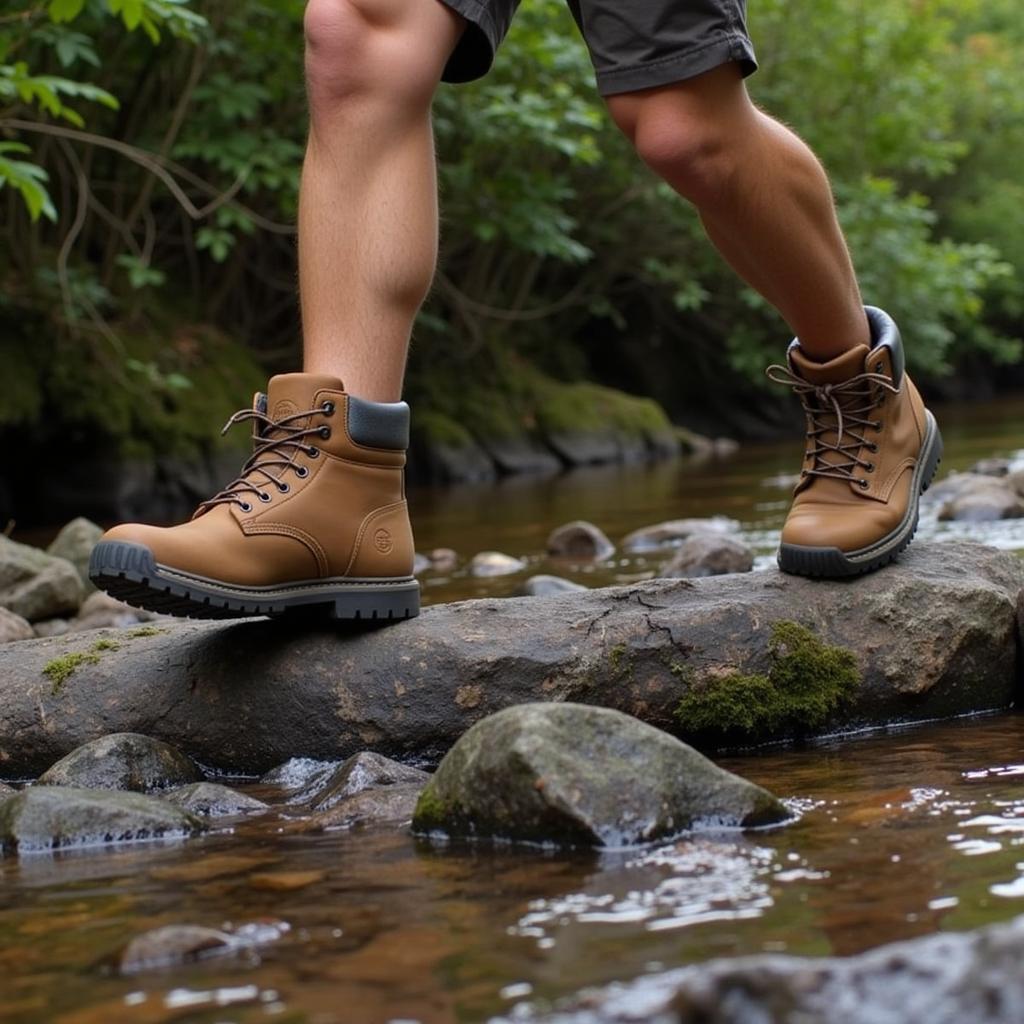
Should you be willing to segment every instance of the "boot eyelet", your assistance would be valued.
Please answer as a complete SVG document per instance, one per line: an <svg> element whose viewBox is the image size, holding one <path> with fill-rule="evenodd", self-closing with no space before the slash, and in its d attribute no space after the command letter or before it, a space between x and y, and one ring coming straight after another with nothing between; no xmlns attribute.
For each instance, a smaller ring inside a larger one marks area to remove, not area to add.
<svg viewBox="0 0 1024 1024"><path fill-rule="evenodd" d="M300 466L295 469L296 476L300 479L304 479L309 476L309 471L307 467L303 466Z"/></svg>
<svg viewBox="0 0 1024 1024"><path fill-rule="evenodd" d="M264 503L269 503L272 499L271 495L266 492L261 492L259 495L259 500Z"/></svg>
<svg viewBox="0 0 1024 1024"><path fill-rule="evenodd" d="M883 373L884 369L884 363L880 361L876 365L875 369L876 373Z"/></svg>
<svg viewBox="0 0 1024 1024"><path fill-rule="evenodd" d="M319 436L324 440L330 440L332 432L329 426L323 425L319 430Z"/></svg>
<svg viewBox="0 0 1024 1024"><path fill-rule="evenodd" d="M882 420L878 420L874 425L874 429L879 432L883 429L884 423Z"/></svg>
<svg viewBox="0 0 1024 1024"><path fill-rule="evenodd" d="M874 473L876 467L873 462L869 462L865 467L865 471L868 473Z"/></svg>
<svg viewBox="0 0 1024 1024"><path fill-rule="evenodd" d="M322 405L321 410L324 415L329 417L334 415L335 411L335 403L331 401L325 401Z"/></svg>
<svg viewBox="0 0 1024 1024"><path fill-rule="evenodd" d="M314 459L320 456L320 450L314 446L308 447L307 453L308 457Z"/></svg>
<svg viewBox="0 0 1024 1024"><path fill-rule="evenodd" d="M862 489L866 490L870 485L869 481L865 478L860 478L859 485Z"/></svg>
<svg viewBox="0 0 1024 1024"><path fill-rule="evenodd" d="M248 502L243 502L239 504L242 512L247 513L251 512L253 508L252 504Z"/></svg>
<svg viewBox="0 0 1024 1024"><path fill-rule="evenodd" d="M285 494L289 492L291 488L289 484L285 483L278 483L278 489L281 494Z"/></svg>
<svg viewBox="0 0 1024 1024"><path fill-rule="evenodd" d="M872 442L867 445L868 451L873 454L878 452L879 448L877 443Z"/></svg>

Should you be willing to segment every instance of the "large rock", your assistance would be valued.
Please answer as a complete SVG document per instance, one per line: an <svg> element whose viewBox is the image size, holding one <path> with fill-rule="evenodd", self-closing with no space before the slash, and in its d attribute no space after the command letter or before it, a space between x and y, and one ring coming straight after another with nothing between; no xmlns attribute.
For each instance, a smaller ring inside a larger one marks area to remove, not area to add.
<svg viewBox="0 0 1024 1024"><path fill-rule="evenodd" d="M185 837L201 830L201 822L190 814L156 798L136 793L119 793L62 787L34 786L0 803L0 851L7 853L25 853L80 846L92 846L157 838Z"/></svg>
<svg viewBox="0 0 1024 1024"><path fill-rule="evenodd" d="M130 733L117 733L101 737L78 747L44 772L37 785L143 792L147 793L202 781L204 776L195 764L173 745L146 736Z"/></svg>
<svg viewBox="0 0 1024 1024"><path fill-rule="evenodd" d="M707 533L698 533L687 538L661 572L662 577L673 578L691 578L752 571L754 558L753 552L745 543L727 534Z"/></svg>
<svg viewBox="0 0 1024 1024"><path fill-rule="evenodd" d="M368 789L410 784L422 787L430 778L428 773L372 752L361 752L346 760L331 777L325 780L321 789L311 801L311 810L318 812L328 810L349 797Z"/></svg>
<svg viewBox="0 0 1024 1024"><path fill-rule="evenodd" d="M299 832L311 832L328 831L375 825L407 825L411 820L424 787L421 782L408 782L387 786L365 789L346 797L327 809L295 823L292 830Z"/></svg>
<svg viewBox="0 0 1024 1024"><path fill-rule="evenodd" d="M520 1005L509 1021L551 1024L638 1024L655 1021L674 1024L907 1024L913 1022L943 1024L1019 1024L1024 1003L1024 973L1019 969L1024 952L1024 916L1014 921L965 933L940 934L885 946L850 958L807 958L773 955L717 960L587 992L552 1011Z"/></svg>
<svg viewBox="0 0 1024 1024"><path fill-rule="evenodd" d="M537 703L506 709L473 726L447 754L421 796L413 822L415 831L455 836L488 837L575 846L626 846L658 840L701 827L753 827L779 823L792 816L768 791L724 770L676 738L617 711L568 703Z"/></svg>
<svg viewBox="0 0 1024 1024"><path fill-rule="evenodd" d="M962 473L951 475L935 486L936 493L929 501L941 501L938 513L939 520L952 520L974 522L985 522L1024 517L1024 501L1017 492L1005 478L975 473Z"/></svg>
<svg viewBox="0 0 1024 1024"><path fill-rule="evenodd" d="M27 620L3 607L0 607L0 644L9 643L33 638L36 634L32 626Z"/></svg>
<svg viewBox="0 0 1024 1024"><path fill-rule="evenodd" d="M48 554L65 559L75 566L83 585L84 592L90 593L95 590L88 576L88 566L92 550L104 532L102 528L87 518L77 517L65 525L47 549Z"/></svg>
<svg viewBox="0 0 1024 1024"><path fill-rule="evenodd" d="M43 670L93 646L88 635L24 641L4 648L0 687L0 766L11 777L38 773L79 744L112 730L140 732L173 743L210 768L259 773L295 755L338 761L368 748L406 761L439 758L475 722L505 707L532 701L571 701L612 707L682 736L732 730L727 742L825 733L1009 707L1018 695L1017 603L1024 586L1024 565L1014 555L973 544L917 542L893 565L855 581L817 581L782 575L776 570L692 580L658 580L547 597L478 600L426 607L419 618L373 631L316 622L162 623L159 632L137 628L113 635L121 645L81 664L60 688ZM751 692L772 702L748 706Z"/></svg>
<svg viewBox="0 0 1024 1024"><path fill-rule="evenodd" d="M77 611L83 596L83 587L75 566L64 559L53 557L38 549L14 542L0 534L0 605L30 622L41 621Z"/></svg>

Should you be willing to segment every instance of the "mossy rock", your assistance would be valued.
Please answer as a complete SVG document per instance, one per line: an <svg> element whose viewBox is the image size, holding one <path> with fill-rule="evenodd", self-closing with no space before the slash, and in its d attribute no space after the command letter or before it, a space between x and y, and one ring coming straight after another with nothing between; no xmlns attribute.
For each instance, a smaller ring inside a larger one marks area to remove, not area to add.
<svg viewBox="0 0 1024 1024"><path fill-rule="evenodd" d="M414 415L410 460L410 474L415 477L446 482L456 482L490 480L497 476L495 463L464 426L446 414L428 410Z"/></svg>
<svg viewBox="0 0 1024 1024"><path fill-rule="evenodd" d="M734 673L696 680L687 672L691 687L676 709L676 719L688 734L739 735L755 738L791 733L799 734L816 731L854 698L861 679L856 656L849 649L825 643L808 628L794 621L783 620L772 624L768 648L769 667L767 673Z"/></svg>
<svg viewBox="0 0 1024 1024"><path fill-rule="evenodd" d="M650 842L702 827L750 827L779 823L791 815L769 792L720 768L672 736L615 710L567 703L524 704L503 710L474 725L452 748L421 795L413 822L415 831L468 837L508 839L566 846L624 846Z"/></svg>

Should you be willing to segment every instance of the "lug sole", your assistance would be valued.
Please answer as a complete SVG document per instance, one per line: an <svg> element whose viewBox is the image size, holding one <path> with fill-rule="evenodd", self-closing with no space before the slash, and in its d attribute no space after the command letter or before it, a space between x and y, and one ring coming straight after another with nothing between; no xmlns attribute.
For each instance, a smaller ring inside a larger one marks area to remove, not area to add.
<svg viewBox="0 0 1024 1024"><path fill-rule="evenodd" d="M350 581L345 579L298 581L281 587L238 587L183 573L157 563L151 550L143 545L117 541L101 541L94 549L90 558L89 577L98 588L132 606L159 613L201 619L230 619L246 617L303 615L343 620L377 622L398 621L418 616L420 608L420 587L415 579Z"/></svg>
<svg viewBox="0 0 1024 1024"><path fill-rule="evenodd" d="M912 482L910 503L904 519L896 529L869 547L847 553L835 547L814 547L781 543L778 555L778 567L787 574L818 578L839 578L863 575L881 568L895 560L910 544L917 530L920 507L920 496L928 489L942 460L943 441L934 417L926 409L928 430Z"/></svg>

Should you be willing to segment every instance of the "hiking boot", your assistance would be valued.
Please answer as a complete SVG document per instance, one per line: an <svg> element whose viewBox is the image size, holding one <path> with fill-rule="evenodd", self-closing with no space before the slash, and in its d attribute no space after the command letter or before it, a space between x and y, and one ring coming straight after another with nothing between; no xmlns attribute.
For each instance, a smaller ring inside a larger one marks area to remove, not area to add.
<svg viewBox="0 0 1024 1024"><path fill-rule="evenodd" d="M895 322L880 309L866 307L873 347L861 345L823 364L807 358L796 339L788 350L788 368L774 365L767 370L770 380L790 385L802 401L807 421L807 448L794 500L783 529L777 563L783 571L801 576L840 577L868 573L892 561L910 543L917 526L920 494L929 486L942 456L942 441L936 422L905 371L901 338Z"/></svg>
<svg viewBox="0 0 1024 1024"><path fill-rule="evenodd" d="M234 482L199 506L191 521L168 529L131 523L107 531L92 553L89 574L96 586L129 604L163 613L204 618L279 615L296 609L319 610L340 619L405 619L419 614L419 586L412 573L414 549L404 490L404 475L410 411L404 402L388 404L365 401L345 393L337 377L289 373L271 379L267 395L257 395L252 409L236 413L227 424L253 421L253 453Z"/></svg>

